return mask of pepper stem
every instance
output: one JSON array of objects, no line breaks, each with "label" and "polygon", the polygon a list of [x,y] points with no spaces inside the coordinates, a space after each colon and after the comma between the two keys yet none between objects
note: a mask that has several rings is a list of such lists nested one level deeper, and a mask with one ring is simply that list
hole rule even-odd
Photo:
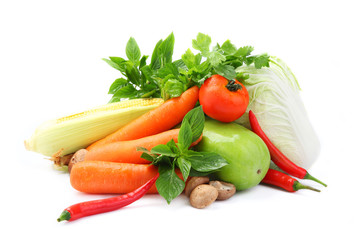
[{"label": "pepper stem", "polygon": [[324,183],[316,178],[312,176],[307,172],[305,176],[304,175],[304,179],[307,179],[312,180],[321,184],[326,187],[327,187],[327,184]]},{"label": "pepper stem", "polygon": [[70,212],[69,212],[66,210],[64,210],[61,214],[59,218],[57,220],[58,222],[66,220],[68,220],[66,221],[70,220],[71,216]]},{"label": "pepper stem", "polygon": [[320,192],[320,190],[314,188],[306,185],[301,184],[299,181],[295,181],[293,187],[294,191],[296,191],[300,189],[305,189],[312,190],[318,192]]}]

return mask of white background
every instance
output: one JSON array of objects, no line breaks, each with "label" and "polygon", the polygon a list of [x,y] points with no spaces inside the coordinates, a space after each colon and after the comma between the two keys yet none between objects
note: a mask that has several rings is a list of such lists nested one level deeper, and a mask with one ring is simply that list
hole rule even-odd
[{"label": "white background", "polygon": [[[27,238],[48,239],[125,239],[325,239],[329,237],[347,239],[359,239],[359,186],[358,182],[359,166],[359,81],[359,9],[353,1],[156,1],[0,1],[0,16],[1,142],[1,231],[2,239],[22,239]],[[253,45],[257,53],[265,52],[280,57],[290,66],[297,77],[302,88],[302,96],[310,118],[321,140],[322,148],[320,156],[309,172],[328,184],[327,189],[310,181],[301,182],[322,189],[321,193],[304,190],[292,194],[265,186],[258,186],[247,191],[237,193],[235,197],[225,202],[216,202],[207,209],[199,210],[190,207],[187,199],[181,196],[168,205],[158,196],[148,196],[122,210],[86,218],[73,222],[55,222],[58,216],[65,207],[75,203],[105,197],[79,193],[70,186],[68,175],[53,169],[51,162],[40,155],[25,151],[22,143],[42,121],[81,111],[107,102],[110,97],[107,92],[112,81],[120,75],[100,59],[110,56],[125,56],[125,45],[130,36],[135,37],[143,53],[149,55],[158,40],[166,37],[173,31],[176,39],[174,56],[177,60],[185,50],[191,46],[191,40],[200,32],[210,35],[214,42],[222,42],[229,38],[236,46]]]}]

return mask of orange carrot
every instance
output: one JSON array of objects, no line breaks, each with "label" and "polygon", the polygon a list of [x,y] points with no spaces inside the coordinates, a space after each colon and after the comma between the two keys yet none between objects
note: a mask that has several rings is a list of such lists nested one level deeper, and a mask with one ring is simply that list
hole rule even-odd
[{"label": "orange carrot", "polygon": [[[94,148],[87,152],[85,156],[84,161],[106,161],[128,163],[147,164],[151,163],[149,161],[141,158],[142,151],[137,151],[137,147],[143,147],[150,150],[155,146],[161,144],[165,144],[172,139],[177,143],[178,139],[179,129],[172,129],[158,134],[134,140],[125,141],[121,141],[105,144],[101,146]],[[196,145],[201,139],[201,137],[191,145],[193,146]]]},{"label": "orange carrot", "polygon": [[87,147],[87,150],[90,150],[98,146],[108,143],[119,141],[132,140],[141,138],[157,134],[170,129],[182,121],[183,117],[193,108],[198,100],[199,90],[198,86],[193,86],[185,92],[179,97],[168,100],[158,107],[148,112],[136,119],[132,121],[120,129],[104,138],[97,141]]},{"label": "orange carrot", "polygon": [[[82,161],[84,162],[79,162],[73,166],[70,176],[70,180],[71,184],[76,190],[87,193],[103,194],[108,193],[112,194],[123,193],[128,193],[137,189],[157,174],[158,170],[154,165],[146,164],[117,163],[115,162],[91,161]],[[149,193],[158,193],[155,185],[150,188]],[[178,176],[182,177],[180,172],[177,171]]]}]

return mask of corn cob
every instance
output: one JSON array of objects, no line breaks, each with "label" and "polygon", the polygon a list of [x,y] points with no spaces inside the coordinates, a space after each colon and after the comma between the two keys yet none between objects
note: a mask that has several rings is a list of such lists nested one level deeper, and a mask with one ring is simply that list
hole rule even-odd
[{"label": "corn cob", "polygon": [[29,140],[25,140],[25,146],[27,150],[33,151],[51,157],[60,157],[75,152],[79,149],[84,148],[96,141],[106,136],[120,128],[129,122],[163,103],[163,100],[159,98],[153,98],[151,99],[139,99],[127,100],[119,102],[111,103],[104,105],[79,113],[54,120],[48,121],[39,126]]}]

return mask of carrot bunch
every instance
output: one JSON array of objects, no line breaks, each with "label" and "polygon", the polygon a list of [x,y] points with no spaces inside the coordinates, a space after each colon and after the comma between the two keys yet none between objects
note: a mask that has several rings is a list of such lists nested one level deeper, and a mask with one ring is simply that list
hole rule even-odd
[{"label": "carrot bunch", "polygon": [[[128,193],[138,188],[156,175],[158,171],[156,167],[150,164],[148,160],[141,158],[142,153],[136,149],[140,147],[151,150],[155,146],[161,144],[165,144],[171,140],[177,141],[179,133],[179,129],[171,129],[182,121],[184,117],[195,105],[198,100],[199,89],[196,85],[186,91],[179,97],[170,99],[158,107],[141,116],[108,136],[90,145],[87,150],[82,162],[74,164],[71,169],[70,180],[71,184],[76,190],[89,193]],[[153,193],[157,192],[156,188],[154,185],[148,192]],[[201,140],[201,137],[192,144],[194,145]]]}]

